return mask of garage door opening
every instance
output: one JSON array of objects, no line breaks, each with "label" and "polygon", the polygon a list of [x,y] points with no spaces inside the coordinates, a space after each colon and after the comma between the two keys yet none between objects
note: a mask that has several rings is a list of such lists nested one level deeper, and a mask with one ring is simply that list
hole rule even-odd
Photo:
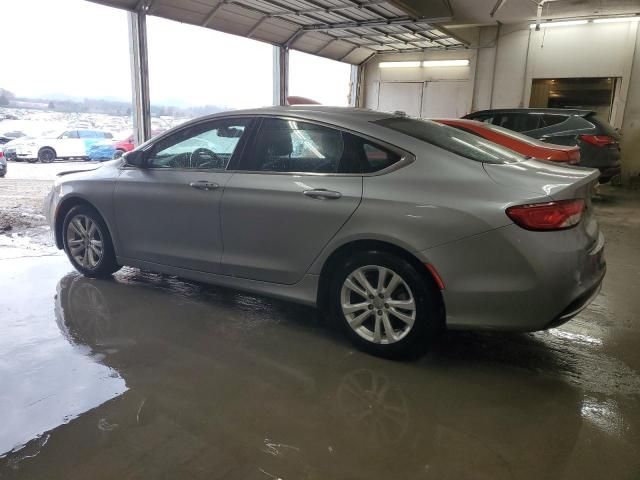
[{"label": "garage door opening", "polygon": [[530,107],[535,108],[576,108],[594,110],[602,119],[611,119],[612,110],[618,79],[614,77],[606,77],[602,78],[573,78],[551,79],[533,79],[532,84]]}]

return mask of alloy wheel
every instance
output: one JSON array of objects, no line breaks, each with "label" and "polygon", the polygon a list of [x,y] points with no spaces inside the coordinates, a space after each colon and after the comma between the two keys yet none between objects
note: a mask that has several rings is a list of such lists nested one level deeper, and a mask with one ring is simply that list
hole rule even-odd
[{"label": "alloy wheel", "polygon": [[412,292],[405,280],[396,272],[386,267],[375,265],[366,265],[358,268],[349,274],[344,281],[341,290],[341,304],[342,312],[349,326],[362,338],[372,343],[379,344],[389,344],[397,342],[407,336],[413,327],[416,317],[416,303]]},{"label": "alloy wheel", "polygon": [[70,254],[78,264],[86,268],[93,269],[99,264],[102,259],[104,252],[103,240],[99,227],[95,221],[86,215],[75,215],[68,224],[66,234],[68,247]]}]

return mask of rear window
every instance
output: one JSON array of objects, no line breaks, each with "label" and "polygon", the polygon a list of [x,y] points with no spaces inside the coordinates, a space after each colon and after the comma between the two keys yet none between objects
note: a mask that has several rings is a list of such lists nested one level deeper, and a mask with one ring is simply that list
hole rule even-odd
[{"label": "rear window", "polygon": [[522,161],[524,157],[513,151],[498,145],[483,138],[452,127],[434,122],[402,117],[392,117],[372,122],[377,124],[412,137],[469,159],[484,163],[502,164]]}]

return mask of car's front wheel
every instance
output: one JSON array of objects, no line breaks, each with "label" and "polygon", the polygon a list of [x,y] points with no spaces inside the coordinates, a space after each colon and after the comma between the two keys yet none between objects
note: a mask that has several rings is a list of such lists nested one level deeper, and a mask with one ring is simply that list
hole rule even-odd
[{"label": "car's front wheel", "polygon": [[422,352],[437,334],[442,324],[439,294],[427,280],[405,259],[385,252],[369,251],[354,255],[340,267],[333,278],[330,294],[330,300],[333,313],[349,338],[360,348],[372,354],[387,357],[398,357],[413,356]]},{"label": "car's front wheel", "polygon": [[56,157],[56,153],[52,148],[45,147],[41,149],[40,149],[38,153],[38,160],[43,163],[50,163],[54,161]]},{"label": "car's front wheel", "polygon": [[66,253],[73,266],[82,274],[89,277],[106,277],[117,271],[120,267],[117,263],[111,238],[105,222],[97,211],[89,206],[79,205],[71,209],[65,217],[63,225],[63,245]]}]

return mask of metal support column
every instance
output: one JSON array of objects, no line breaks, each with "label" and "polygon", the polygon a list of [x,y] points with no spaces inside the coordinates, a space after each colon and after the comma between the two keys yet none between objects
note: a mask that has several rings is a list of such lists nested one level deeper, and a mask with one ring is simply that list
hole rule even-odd
[{"label": "metal support column", "polygon": [[361,92],[361,84],[363,72],[363,66],[355,65],[351,65],[349,98],[348,99],[350,106],[355,107],[359,107],[361,102],[360,96]]},{"label": "metal support column", "polygon": [[134,141],[137,146],[151,138],[151,118],[149,88],[149,78],[146,21],[146,8],[142,7],[135,12],[128,12],[130,56],[132,87]]},{"label": "metal support column", "polygon": [[289,74],[289,47],[275,46],[273,48],[273,104],[282,106],[287,105]]}]

